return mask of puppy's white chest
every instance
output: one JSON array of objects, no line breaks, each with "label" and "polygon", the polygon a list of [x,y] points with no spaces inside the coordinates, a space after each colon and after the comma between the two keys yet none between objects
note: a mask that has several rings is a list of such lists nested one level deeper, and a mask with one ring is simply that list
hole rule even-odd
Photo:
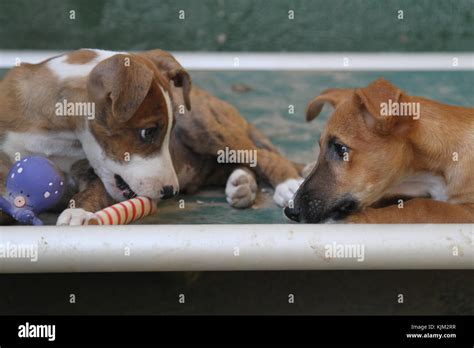
[{"label": "puppy's white chest", "polygon": [[418,173],[408,178],[407,178],[396,186],[387,191],[387,194],[400,194],[415,197],[423,197],[429,195],[433,199],[441,201],[448,201],[447,191],[447,187],[444,179],[440,176],[429,173]]},{"label": "puppy's white chest", "polygon": [[2,151],[8,155],[13,162],[18,156],[23,157],[31,155],[41,155],[46,157],[53,161],[61,170],[68,172],[72,164],[77,160],[85,158],[85,154],[80,143],[73,132],[50,132],[42,134],[38,133],[30,133],[8,132],[5,140],[1,146]]}]

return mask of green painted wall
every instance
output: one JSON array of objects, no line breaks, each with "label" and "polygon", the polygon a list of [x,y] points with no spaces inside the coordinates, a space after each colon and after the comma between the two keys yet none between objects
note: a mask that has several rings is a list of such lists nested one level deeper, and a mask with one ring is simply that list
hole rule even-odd
[{"label": "green painted wall", "polygon": [[[140,0],[0,0],[0,49],[73,49],[83,47],[95,47],[118,50],[138,50],[158,47],[170,50],[229,51],[454,51],[471,51],[474,46],[474,0],[468,0],[325,0]],[[289,20],[287,12],[291,9],[295,11],[295,20]],[[76,20],[69,20],[69,10],[76,10]],[[185,10],[185,20],[178,20],[178,10]],[[398,9],[404,10],[404,20],[397,19]]]}]

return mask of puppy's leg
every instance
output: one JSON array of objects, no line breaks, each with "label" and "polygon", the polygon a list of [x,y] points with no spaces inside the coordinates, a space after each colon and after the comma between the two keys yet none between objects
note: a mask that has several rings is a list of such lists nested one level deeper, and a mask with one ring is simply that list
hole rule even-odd
[{"label": "puppy's leg", "polygon": [[255,201],[257,192],[257,184],[256,180],[255,175],[252,171],[245,167],[241,167],[234,170],[227,180],[226,189],[225,188],[227,202],[234,208],[246,208],[252,206]]},{"label": "puppy's leg", "polygon": [[100,179],[96,175],[86,160],[82,160],[75,163],[72,167],[71,174],[78,187],[79,192],[72,197],[70,207],[73,203],[73,207],[67,209],[62,212],[58,218],[57,225],[86,225],[90,220],[95,218],[94,212],[102,209],[113,203],[113,201],[107,193],[103,184]]},{"label": "puppy's leg", "polygon": [[374,208],[369,208],[355,214],[349,216],[345,221],[349,223],[474,223],[474,203],[466,204],[452,204],[445,202],[421,198],[415,198],[405,203],[403,208],[399,208],[396,204],[383,208],[378,209]]},{"label": "puppy's leg", "polygon": [[278,150],[270,143],[269,139],[254,127],[249,124],[249,135],[250,139],[257,147],[257,152],[258,158],[255,170],[259,176],[272,185],[275,189],[273,200],[280,206],[284,206],[291,205],[291,202],[297,190],[303,181],[301,174],[303,167],[292,162],[280,154]]},{"label": "puppy's leg", "polygon": [[[234,107],[224,101],[220,100],[201,90],[194,88],[192,94],[194,100],[200,100],[197,106],[193,106],[192,111],[177,118],[177,122],[173,131],[175,135],[179,135],[179,141],[199,154],[215,157],[226,148],[235,151],[245,150],[252,154],[256,152],[255,163],[241,163],[250,169],[261,179],[267,182],[276,189],[279,184],[284,184],[278,191],[285,194],[277,194],[279,205],[285,205],[292,197],[291,192],[293,188],[299,184],[300,180],[299,168],[293,163],[280,154],[267,137],[246,121]],[[179,93],[175,93],[179,97]]]}]

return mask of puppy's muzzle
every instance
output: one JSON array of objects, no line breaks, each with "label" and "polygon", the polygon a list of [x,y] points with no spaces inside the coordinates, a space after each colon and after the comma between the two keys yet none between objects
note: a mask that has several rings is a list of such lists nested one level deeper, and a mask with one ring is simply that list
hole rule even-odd
[{"label": "puppy's muzzle", "polygon": [[169,185],[163,187],[160,192],[160,198],[163,199],[168,199],[173,197],[179,192],[174,190],[173,186]]},{"label": "puppy's muzzle", "polygon": [[285,213],[286,217],[294,221],[299,222],[300,222],[300,209],[298,208],[291,208],[287,206],[284,210],[284,215]]}]

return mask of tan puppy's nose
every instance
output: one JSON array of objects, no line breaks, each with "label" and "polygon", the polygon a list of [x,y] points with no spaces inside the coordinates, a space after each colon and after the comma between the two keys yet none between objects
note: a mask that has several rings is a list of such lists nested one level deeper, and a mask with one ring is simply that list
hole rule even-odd
[{"label": "tan puppy's nose", "polygon": [[290,219],[297,222],[300,222],[300,209],[298,208],[291,208],[287,206],[284,210],[284,214]]}]

